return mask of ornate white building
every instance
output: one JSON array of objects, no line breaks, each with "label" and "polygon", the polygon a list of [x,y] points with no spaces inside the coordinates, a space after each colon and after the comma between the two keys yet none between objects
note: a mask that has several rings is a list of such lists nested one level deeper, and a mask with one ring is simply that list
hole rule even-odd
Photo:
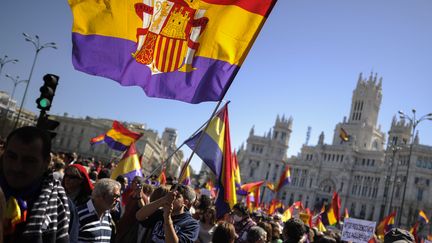
[{"label": "ornate white building", "polygon": [[[378,116],[382,98],[382,78],[378,79],[376,74],[364,79],[360,73],[356,88],[353,92],[349,117],[336,125],[331,144],[324,144],[324,133],[320,133],[317,145],[303,145],[299,154],[287,159],[287,152],[293,119],[277,118],[272,130],[263,136],[256,136],[252,127],[246,147],[242,146],[238,153],[242,182],[248,182],[262,180],[276,183],[286,165],[290,167],[292,182],[281,190],[277,195],[273,195],[268,189],[264,193],[264,201],[270,201],[274,196],[288,204],[301,200],[306,207],[319,210],[324,203],[329,203],[333,192],[337,191],[341,197],[342,209],[347,208],[351,217],[377,221],[394,210],[399,213],[402,201],[404,187],[406,183],[405,202],[401,221],[403,225],[409,225],[417,219],[419,209],[423,210],[430,216],[432,212],[432,190],[430,185],[432,180],[432,146],[420,145],[418,135],[414,138],[409,170],[408,181],[406,178],[412,125],[406,121],[393,118],[387,143],[384,134],[377,123]],[[340,136],[341,127],[349,136],[349,142],[343,142]]]}]

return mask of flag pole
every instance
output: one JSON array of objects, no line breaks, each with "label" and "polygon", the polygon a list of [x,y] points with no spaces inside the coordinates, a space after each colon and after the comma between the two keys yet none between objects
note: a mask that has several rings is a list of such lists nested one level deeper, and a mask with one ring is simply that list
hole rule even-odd
[{"label": "flag pole", "polygon": [[[169,155],[167,159],[166,159],[153,170],[145,179],[147,179],[149,178],[157,171],[163,166],[168,163],[168,162],[180,149],[184,144],[185,146],[185,142],[193,137],[199,132],[202,130],[208,129],[207,128],[208,126],[219,106],[222,101],[222,99],[221,99],[215,109],[215,110],[210,118],[206,121],[194,132],[193,132],[191,136],[184,141],[183,142],[178,148]],[[198,146],[200,141],[199,140],[196,147]],[[191,158],[189,158],[188,162],[189,164],[189,162]],[[183,170],[182,168],[180,176]],[[203,129],[201,128],[206,127]],[[230,101],[226,102],[229,103],[229,102]]]},{"label": "flag pole", "polygon": [[154,169],[145,179],[148,179],[149,178],[157,171],[162,167],[165,166],[170,159],[176,154],[185,143],[184,141],[179,147],[168,156],[168,158],[167,158]]}]

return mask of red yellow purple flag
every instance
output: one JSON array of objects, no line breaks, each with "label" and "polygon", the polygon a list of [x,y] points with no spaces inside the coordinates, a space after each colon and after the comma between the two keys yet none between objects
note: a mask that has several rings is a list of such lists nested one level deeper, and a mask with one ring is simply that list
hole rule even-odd
[{"label": "red yellow purple flag", "polygon": [[135,143],[132,143],[125,154],[123,156],[119,163],[114,169],[111,175],[111,179],[115,179],[120,175],[122,175],[128,178],[128,181],[132,181],[135,176],[143,176],[141,169],[141,166],[139,157],[136,148]]},{"label": "red yellow purple flag", "polygon": [[426,214],[423,210],[420,210],[419,213],[419,221],[420,221],[427,224],[428,222],[429,224],[429,219]]},{"label": "red yellow purple flag", "polygon": [[232,154],[233,165],[234,175],[235,184],[237,189],[241,187],[241,180],[240,171],[237,158],[237,157],[235,150]]},{"label": "red yellow purple flag", "polygon": [[283,173],[282,173],[276,188],[276,192],[277,192],[284,186],[290,183],[291,181],[290,170],[289,166],[286,166],[285,171],[284,169]]},{"label": "red yellow purple flag", "polygon": [[378,225],[376,229],[377,235],[381,237],[385,237],[383,236],[394,227],[395,222],[395,218],[396,212],[392,212],[392,213],[383,219]]},{"label": "red yellow purple flag", "polygon": [[108,131],[107,132],[104,137],[104,141],[110,148],[121,151],[125,151],[130,145],[138,140],[142,135],[142,134],[134,132],[131,131],[124,127],[121,123],[117,121],[113,121],[112,128]]},{"label": "red yellow purple flag", "polygon": [[105,1],[83,0],[68,0],[73,16],[72,38],[73,46],[73,64],[75,69],[92,75],[101,76],[114,80],[124,86],[140,86],[148,96],[179,100],[191,103],[220,100],[234,79],[272,9],[277,0],[117,0]]},{"label": "red yellow purple flag", "polygon": [[184,166],[188,166],[183,170],[181,170],[185,172],[180,176],[178,181],[184,185],[191,185],[191,178],[190,169],[189,165],[185,164]]},{"label": "red yellow purple flag", "polygon": [[329,209],[327,213],[327,217],[329,225],[334,225],[339,222],[340,218],[340,210],[341,204],[339,196],[337,192],[334,192],[333,195],[331,204]]},{"label": "red yellow purple flag", "polygon": [[90,139],[90,143],[92,146],[98,144],[104,143],[105,135],[106,134],[102,134],[102,135],[97,136]]}]

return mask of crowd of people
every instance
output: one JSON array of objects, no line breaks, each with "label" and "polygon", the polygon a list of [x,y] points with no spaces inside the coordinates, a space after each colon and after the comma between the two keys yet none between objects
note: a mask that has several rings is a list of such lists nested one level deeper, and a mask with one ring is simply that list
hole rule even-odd
[{"label": "crowd of people", "polygon": [[[0,242],[141,242],[158,243],[162,242],[237,243],[292,243],[303,242],[332,243],[341,242],[340,232],[332,231],[321,232],[316,228],[310,227],[298,218],[292,218],[283,223],[280,214],[269,215],[259,212],[250,212],[244,203],[238,203],[223,217],[218,219],[213,198],[197,189],[178,183],[173,179],[162,185],[153,179],[136,176],[130,181],[124,176],[119,176],[114,180],[109,178],[113,164],[109,163],[105,166],[92,160],[83,160],[74,154],[52,153],[51,148],[51,137],[43,131],[34,127],[22,127],[12,132],[1,146],[0,181],[0,211],[1,223]],[[393,229],[386,234],[383,242],[415,242],[410,232],[399,229]]]}]

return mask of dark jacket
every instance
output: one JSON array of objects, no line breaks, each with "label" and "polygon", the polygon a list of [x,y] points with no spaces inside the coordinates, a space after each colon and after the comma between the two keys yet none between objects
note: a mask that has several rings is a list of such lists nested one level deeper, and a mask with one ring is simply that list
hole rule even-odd
[{"label": "dark jacket", "polygon": [[[191,243],[195,242],[198,238],[199,232],[199,222],[193,218],[189,212],[184,213],[179,215],[172,216],[174,227],[176,233],[180,243]],[[164,243],[165,241],[164,227],[163,210],[158,210],[149,217],[149,218],[141,222],[142,226],[148,229],[154,226],[152,229],[147,231],[146,237],[144,237],[143,242],[156,243]]]}]

